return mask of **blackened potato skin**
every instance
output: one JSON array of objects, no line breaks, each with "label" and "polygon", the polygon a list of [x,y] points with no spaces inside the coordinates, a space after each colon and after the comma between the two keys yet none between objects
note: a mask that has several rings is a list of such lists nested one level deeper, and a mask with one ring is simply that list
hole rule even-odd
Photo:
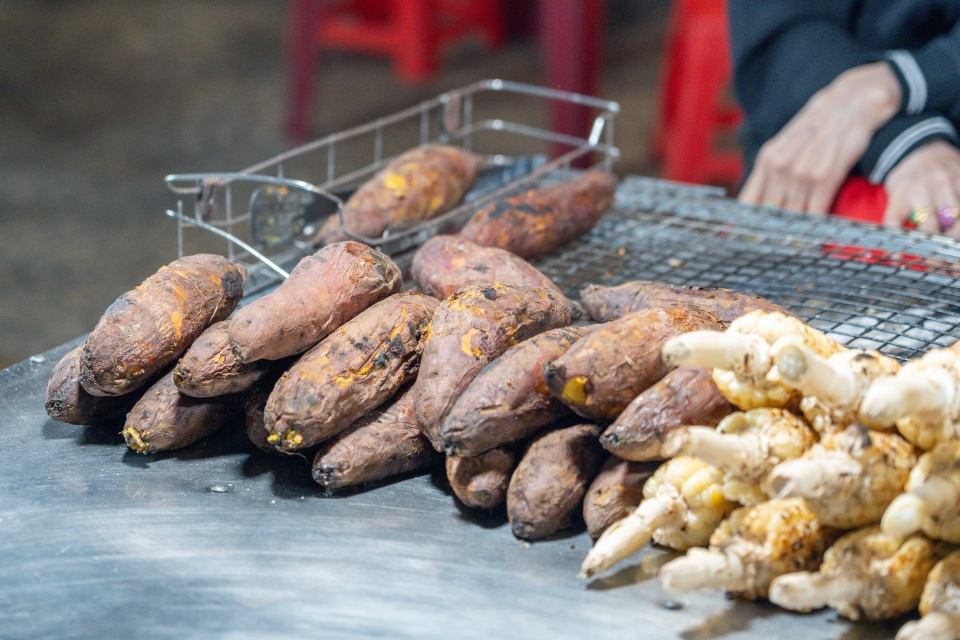
[{"label": "blackened potato skin", "polygon": [[46,389],[45,408],[49,416],[61,422],[78,425],[94,425],[124,416],[140,396],[137,392],[121,396],[95,396],[88,393],[82,388],[79,381],[80,359],[83,348],[82,344],[68,352],[53,369]]},{"label": "blackened potato skin", "polygon": [[343,242],[330,245],[302,259],[283,283],[274,291],[238,310],[229,323],[229,337],[233,352],[241,362],[251,362],[262,359],[275,360],[301,353],[317,343],[343,324],[371,305],[402,290],[403,283],[401,271],[389,257],[363,244],[355,242]]},{"label": "blackened potato skin", "polygon": [[502,447],[487,451],[475,457],[446,457],[446,475],[455,494],[467,507],[478,509],[492,510],[505,503],[511,475],[516,467],[516,455],[512,448]]},{"label": "blackened potato skin", "polygon": [[246,275],[244,267],[218,255],[200,254],[181,258],[162,268],[136,288],[122,295],[108,308],[87,340],[81,356],[80,383],[89,394],[102,396],[129,393],[155,380],[156,376],[169,367],[208,326],[229,316],[241,298]]}]

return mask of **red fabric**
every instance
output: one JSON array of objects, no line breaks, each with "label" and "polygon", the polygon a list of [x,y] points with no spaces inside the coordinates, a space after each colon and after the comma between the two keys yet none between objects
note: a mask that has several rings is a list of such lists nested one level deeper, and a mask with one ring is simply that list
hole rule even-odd
[{"label": "red fabric", "polygon": [[887,198],[884,188],[880,185],[874,185],[868,182],[866,178],[855,176],[847,179],[842,186],[835,200],[831,211],[833,215],[852,220],[876,224],[881,224],[887,203]]}]

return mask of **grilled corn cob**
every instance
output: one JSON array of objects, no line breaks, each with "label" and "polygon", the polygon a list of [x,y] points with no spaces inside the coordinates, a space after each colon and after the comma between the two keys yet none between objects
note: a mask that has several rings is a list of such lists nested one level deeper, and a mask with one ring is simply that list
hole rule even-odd
[{"label": "grilled corn cob", "polygon": [[711,537],[709,550],[696,548],[690,550],[687,555],[665,564],[659,571],[661,586],[668,591],[683,592],[712,588],[723,588],[740,597],[755,599],[766,597],[772,580],[784,574],[818,568],[827,547],[836,539],[836,530],[824,527],[801,498],[771,500],[754,506],[737,509],[716,530]]},{"label": "grilled corn cob", "polygon": [[632,514],[610,526],[600,537],[583,562],[580,578],[588,578],[608,569],[637,551],[652,539],[659,544],[681,550],[707,543],[713,531],[736,505],[723,497],[721,487],[722,476],[718,470],[695,458],[680,456],[662,465],[645,484],[643,490],[644,499]]},{"label": "grilled corn cob", "polygon": [[896,617],[914,609],[919,602],[926,577],[938,560],[936,544],[920,534],[903,539],[885,534],[877,525],[847,533],[825,552],[822,564],[817,572],[799,572],[781,576],[772,582],[769,593],[770,601],[784,608],[804,612],[828,606],[838,610],[840,614],[852,620],[871,619],[881,620]]},{"label": "grilled corn cob", "polygon": [[886,510],[881,521],[883,531],[893,536],[905,537],[919,530],[932,538],[956,544],[960,543],[960,442],[947,442],[922,455],[911,472],[906,487],[906,492],[895,499]]},{"label": "grilled corn cob", "polygon": [[956,551],[940,561],[929,574],[920,599],[919,608],[923,617],[918,621],[907,623],[896,636],[896,640],[960,640],[960,551]]},{"label": "grilled corn cob", "polygon": [[715,430],[707,427],[680,427],[669,435],[662,449],[665,456],[685,455],[694,456],[718,468],[723,474],[723,494],[727,499],[749,506],[765,501],[771,494],[765,480],[773,468],[783,461],[800,457],[817,442],[816,433],[800,418],[782,409],[754,409],[749,411],[733,413],[722,420]]},{"label": "grilled corn cob", "polygon": [[854,529],[879,522],[886,508],[904,489],[911,470],[917,462],[916,449],[895,433],[884,433],[870,430],[864,425],[852,424],[843,431],[823,434],[819,443],[815,445],[800,458],[783,462],[772,471],[767,480],[771,492],[778,497],[804,497],[819,520],[825,525],[845,529]]}]

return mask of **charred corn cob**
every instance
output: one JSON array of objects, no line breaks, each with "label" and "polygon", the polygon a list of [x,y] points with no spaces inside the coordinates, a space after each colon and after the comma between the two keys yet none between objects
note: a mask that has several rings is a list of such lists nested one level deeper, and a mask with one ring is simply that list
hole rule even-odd
[{"label": "charred corn cob", "polygon": [[906,487],[906,492],[895,499],[885,511],[881,523],[884,532],[894,536],[905,537],[915,532],[921,531],[932,538],[956,544],[960,543],[960,442],[949,442],[940,445],[921,456],[910,474]]},{"label": "charred corn cob", "polygon": [[940,561],[929,574],[920,599],[919,608],[923,617],[918,621],[907,623],[896,636],[896,640],[960,640],[960,551],[956,551]]},{"label": "charred corn cob", "polygon": [[800,457],[817,442],[816,433],[800,418],[783,409],[754,409],[749,411],[734,413],[722,420],[715,430],[707,427],[680,427],[669,436],[663,448],[666,456],[685,455],[697,457],[718,468],[723,474],[723,494],[728,499],[747,506],[757,504],[768,499],[770,492],[766,482],[768,474],[781,462]]},{"label": "charred corn cob", "polygon": [[659,544],[681,550],[707,543],[714,530],[736,505],[723,497],[721,485],[722,477],[718,470],[695,458],[680,456],[662,465],[645,484],[643,490],[644,499],[632,514],[610,526],[600,537],[583,562],[580,578],[588,578],[608,569],[639,550],[652,539]]},{"label": "charred corn cob", "polygon": [[938,559],[936,555],[937,545],[926,537],[918,534],[903,539],[885,534],[877,525],[847,533],[825,552],[822,564],[817,572],[798,572],[777,577],[771,584],[769,597],[772,602],[784,608],[799,611],[809,611],[827,606],[834,608],[842,615],[852,620],[867,619],[889,619],[911,611],[919,603],[925,579]]},{"label": "charred corn cob", "polygon": [[915,448],[897,434],[872,431],[863,425],[853,424],[843,431],[823,434],[819,443],[815,445],[800,458],[780,463],[767,478],[770,491],[778,497],[804,497],[819,520],[825,525],[845,529],[854,529],[879,522],[885,510],[896,497],[902,493],[912,468],[916,465],[917,457]]}]

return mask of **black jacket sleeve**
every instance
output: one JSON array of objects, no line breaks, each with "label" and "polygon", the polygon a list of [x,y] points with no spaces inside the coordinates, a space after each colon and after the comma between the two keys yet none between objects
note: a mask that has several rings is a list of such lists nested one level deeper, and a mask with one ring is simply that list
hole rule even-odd
[{"label": "black jacket sleeve", "polygon": [[946,140],[957,146],[960,142],[956,129],[950,120],[936,113],[925,112],[920,114],[898,114],[875,133],[867,150],[854,170],[867,177],[872,184],[881,184],[891,169],[916,148],[934,140]]},{"label": "black jacket sleeve", "polygon": [[729,0],[729,14],[736,97],[747,118],[741,136],[748,167],[752,165],[761,144],[776,134],[803,106],[811,96],[846,70],[877,59],[878,52],[864,51],[849,35],[849,28],[858,0]]},{"label": "black jacket sleeve", "polygon": [[888,60],[898,76],[904,96],[903,109],[908,116],[929,111],[945,114],[955,121],[960,117],[960,22],[957,22],[950,32],[934,38],[918,49],[912,50],[899,49],[885,52],[884,58]]}]

